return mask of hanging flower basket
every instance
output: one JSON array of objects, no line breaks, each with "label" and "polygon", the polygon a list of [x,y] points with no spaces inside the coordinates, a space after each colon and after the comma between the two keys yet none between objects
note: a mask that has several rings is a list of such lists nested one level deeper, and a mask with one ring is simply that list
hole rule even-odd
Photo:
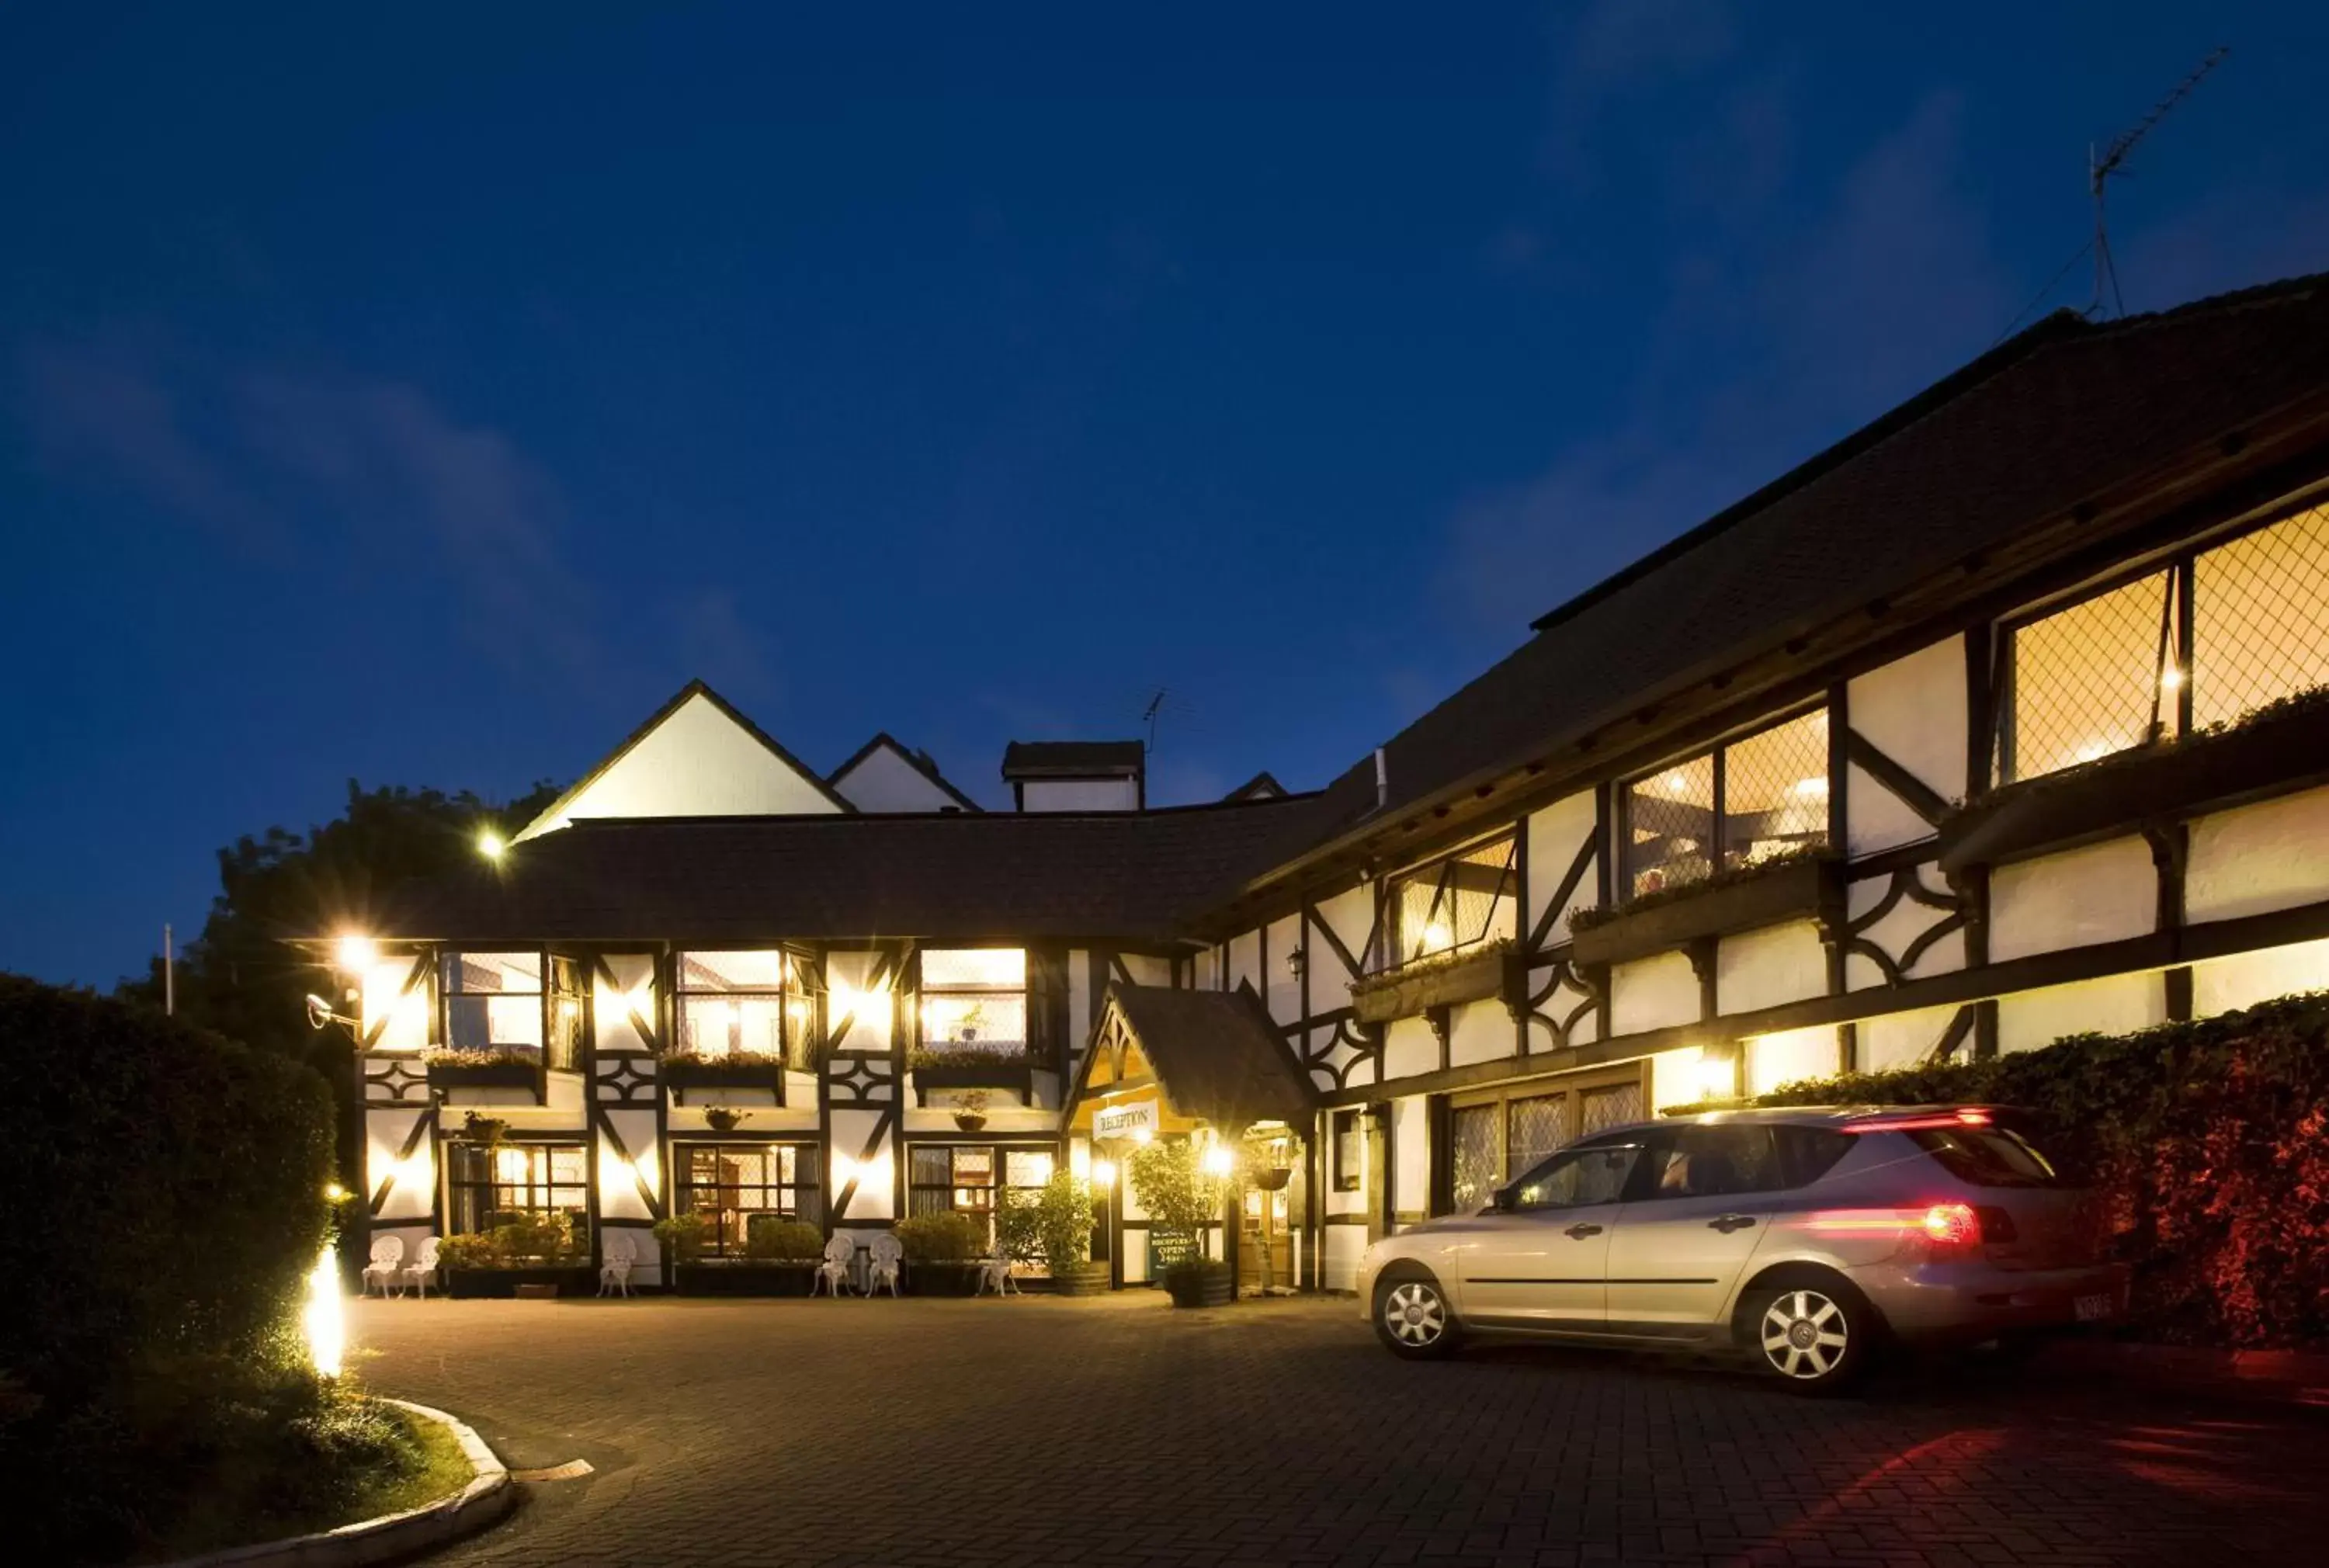
[{"label": "hanging flower basket", "polygon": [[1292,1173],[1291,1167],[1268,1167],[1252,1171],[1249,1178],[1252,1186],[1262,1191],[1274,1192],[1283,1189],[1288,1185]]}]

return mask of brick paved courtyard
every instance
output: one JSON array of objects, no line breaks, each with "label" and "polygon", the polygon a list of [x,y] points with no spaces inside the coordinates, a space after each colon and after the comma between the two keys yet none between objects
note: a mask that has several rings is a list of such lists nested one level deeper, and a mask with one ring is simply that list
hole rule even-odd
[{"label": "brick paved courtyard", "polygon": [[1476,1351],[1449,1365],[1403,1365],[1377,1349],[1348,1302],[1304,1299],[1177,1314],[1148,1292],[1102,1300],[366,1303],[353,1324],[372,1386],[447,1408],[473,1422],[514,1467],[590,1460],[591,1478],[535,1487],[513,1519],[439,1559],[454,1563],[976,1564],[1909,1563],[1928,1564],[2186,1563],[2310,1558],[2328,1521],[2329,1424],[2303,1413],[1981,1370],[1894,1376],[1855,1402],[1806,1402],[1722,1370],[1532,1347]]}]

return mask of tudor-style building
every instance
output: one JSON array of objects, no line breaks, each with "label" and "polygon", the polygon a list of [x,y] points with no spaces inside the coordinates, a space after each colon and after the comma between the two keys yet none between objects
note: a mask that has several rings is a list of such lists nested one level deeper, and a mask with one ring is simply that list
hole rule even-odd
[{"label": "tudor-style building", "polygon": [[[1147,810],[1136,746],[1014,746],[1014,812],[980,812],[924,758],[884,737],[821,779],[707,690],[692,686],[492,862],[373,914],[363,986],[369,1222],[377,1232],[453,1234],[511,1211],[565,1213],[590,1243],[679,1209],[712,1211],[729,1246],[764,1212],[864,1234],[930,1208],[984,1209],[1064,1161],[1098,1174],[1134,1137],[1274,1133],[1292,1177],[1247,1198],[1242,1225],[1280,1280],[1347,1289],[1366,1237],[1472,1202],[1570,1137],[1713,1094],[2210,1014],[2329,981],[2329,277],[2296,280],[2124,322],[2045,321],[1534,624],[1532,639],[1319,792],[1289,795],[1265,776],[1219,805]],[[1149,1277],[1143,1216],[1119,1192],[1098,1244],[1124,1283]],[[457,1137],[471,1110],[505,1123],[498,1145]],[[984,1126],[963,1131],[955,1105],[985,1092]]]}]

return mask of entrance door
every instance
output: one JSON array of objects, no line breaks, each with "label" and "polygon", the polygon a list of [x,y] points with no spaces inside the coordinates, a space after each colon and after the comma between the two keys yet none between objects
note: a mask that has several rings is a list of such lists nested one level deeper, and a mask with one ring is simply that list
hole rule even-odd
[{"label": "entrance door", "polygon": [[1722,1313],[1741,1274],[1768,1230],[1775,1194],[1783,1184],[1773,1131],[1767,1127],[1737,1124],[1661,1129],[1649,1135],[1645,1175],[1621,1209],[1608,1256],[1608,1314],[1613,1324],[1631,1323],[1655,1333],[1711,1326]]},{"label": "entrance door", "polygon": [[1487,1325],[1597,1330],[1607,1322],[1606,1279],[1610,1244],[1627,1187],[1643,1151],[1639,1141],[1574,1147],[1554,1155],[1497,1194],[1493,1207],[1463,1225],[1469,1235],[1459,1253],[1460,1311],[1466,1319]]}]

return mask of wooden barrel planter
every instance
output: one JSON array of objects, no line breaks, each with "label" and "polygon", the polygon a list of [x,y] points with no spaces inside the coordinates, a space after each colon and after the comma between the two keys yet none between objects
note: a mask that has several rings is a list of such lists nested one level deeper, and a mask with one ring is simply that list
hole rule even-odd
[{"label": "wooden barrel planter", "polygon": [[1175,1308],[1215,1307],[1231,1303],[1235,1297],[1235,1281],[1227,1263],[1210,1260],[1173,1264],[1164,1272],[1162,1280]]},{"label": "wooden barrel planter", "polygon": [[1053,1270],[1049,1278],[1053,1293],[1064,1296],[1098,1295],[1107,1292],[1110,1287],[1108,1264],[1104,1261],[1088,1261],[1064,1271]]}]

